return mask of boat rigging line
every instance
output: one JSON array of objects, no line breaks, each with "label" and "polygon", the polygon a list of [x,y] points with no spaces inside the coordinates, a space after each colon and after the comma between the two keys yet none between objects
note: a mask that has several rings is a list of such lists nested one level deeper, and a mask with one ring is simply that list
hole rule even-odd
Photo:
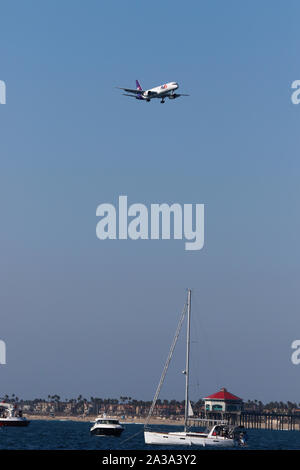
[{"label": "boat rigging line", "polygon": [[168,368],[173,355],[176,344],[178,339],[187,310],[188,305],[185,303],[179,322],[169,353],[162,374],[154,397],[147,417],[144,426],[145,430],[149,422],[156,404],[156,402],[160,393],[161,388],[163,384]]}]

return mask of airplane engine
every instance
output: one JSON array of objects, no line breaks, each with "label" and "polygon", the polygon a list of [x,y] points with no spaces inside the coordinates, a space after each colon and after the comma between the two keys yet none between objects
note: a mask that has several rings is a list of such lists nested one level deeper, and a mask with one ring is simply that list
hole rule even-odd
[{"label": "airplane engine", "polygon": [[169,99],[174,99],[178,97],[179,95],[175,93],[174,94],[170,94],[169,97]]}]

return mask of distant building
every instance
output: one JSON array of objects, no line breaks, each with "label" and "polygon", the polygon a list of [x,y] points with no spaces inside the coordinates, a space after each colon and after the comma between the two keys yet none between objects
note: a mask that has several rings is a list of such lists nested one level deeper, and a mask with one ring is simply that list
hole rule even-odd
[{"label": "distant building", "polygon": [[226,388],[222,388],[219,392],[216,393],[204,398],[205,406],[205,411],[226,412],[240,412],[243,408],[243,400],[227,391]]}]

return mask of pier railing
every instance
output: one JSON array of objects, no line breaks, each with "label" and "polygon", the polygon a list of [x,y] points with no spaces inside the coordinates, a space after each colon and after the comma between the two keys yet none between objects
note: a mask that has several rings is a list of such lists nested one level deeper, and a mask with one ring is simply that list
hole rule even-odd
[{"label": "pier railing", "polygon": [[235,426],[241,425],[248,429],[257,429],[280,430],[300,430],[300,415],[295,414],[273,413],[266,413],[242,411],[240,412],[223,413],[221,412],[212,412],[200,413],[198,417],[189,417],[189,426],[198,427],[203,427],[215,423],[218,421],[222,421]]}]

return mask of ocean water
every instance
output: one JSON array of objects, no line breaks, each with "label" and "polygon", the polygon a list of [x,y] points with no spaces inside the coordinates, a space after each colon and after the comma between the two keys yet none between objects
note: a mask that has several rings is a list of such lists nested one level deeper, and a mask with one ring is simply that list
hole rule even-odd
[{"label": "ocean water", "polygon": [[[48,421],[36,420],[31,422],[27,428],[0,428],[0,449],[41,450],[56,450],[65,449],[88,450],[134,450],[143,450],[158,449],[163,450],[164,446],[158,447],[145,445],[143,435],[143,426],[136,424],[125,424],[125,429],[121,437],[109,437],[91,436],[90,431],[91,423],[86,422],[64,421]],[[248,435],[249,439],[247,449],[260,450],[289,450],[300,449],[300,431],[279,431],[257,430],[249,430]],[[154,429],[167,430],[182,430],[174,426],[158,426]],[[184,449],[184,447],[172,447],[167,446],[166,449],[173,450],[177,450]],[[197,449],[195,446],[186,449]]]}]

